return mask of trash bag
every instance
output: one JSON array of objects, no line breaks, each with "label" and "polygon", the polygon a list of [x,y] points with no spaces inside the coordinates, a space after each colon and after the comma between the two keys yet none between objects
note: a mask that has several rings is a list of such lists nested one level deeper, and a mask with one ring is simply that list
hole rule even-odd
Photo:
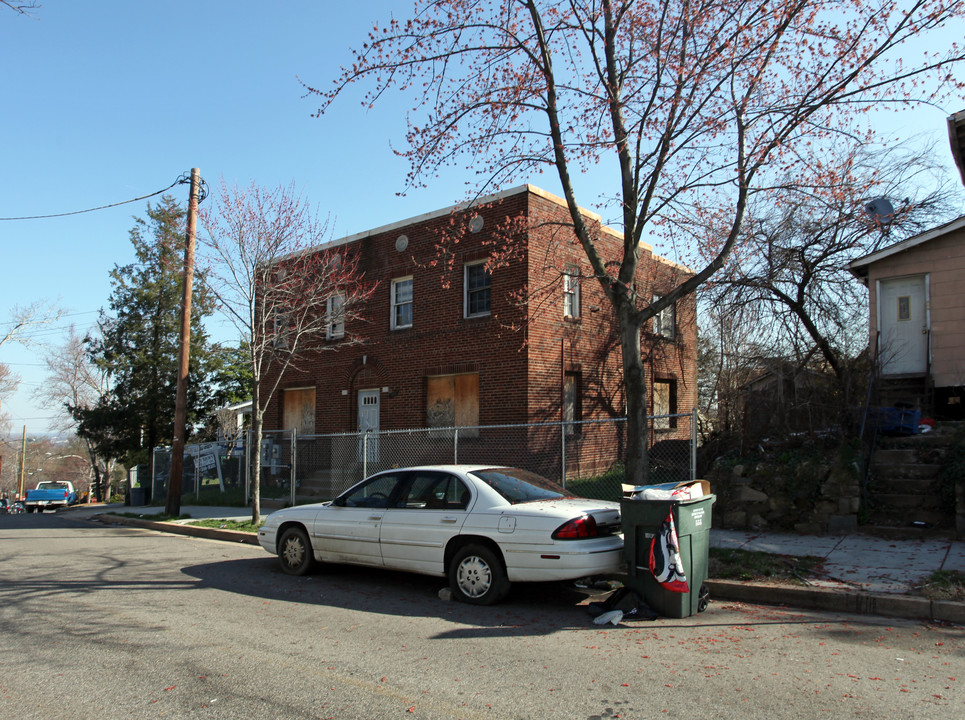
[{"label": "trash bag", "polygon": [[[658,617],[658,613],[648,606],[638,592],[626,587],[615,590],[605,601],[590,602],[587,606],[587,610],[592,616],[599,618],[606,614],[619,610],[622,614],[617,622],[621,619],[630,620],[653,620]],[[612,619],[608,618],[600,623],[612,622]]]}]

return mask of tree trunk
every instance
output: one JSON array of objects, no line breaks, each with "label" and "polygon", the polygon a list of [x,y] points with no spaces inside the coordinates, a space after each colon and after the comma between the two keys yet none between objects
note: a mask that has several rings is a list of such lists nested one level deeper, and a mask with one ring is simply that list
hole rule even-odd
[{"label": "tree trunk", "polygon": [[250,461],[249,476],[251,480],[251,489],[252,497],[251,504],[253,525],[257,526],[260,522],[260,477],[261,473],[260,450],[262,438],[262,431],[263,411],[260,404],[259,384],[257,380],[253,383],[252,404],[252,422],[250,440],[252,445],[249,449]]},{"label": "tree trunk", "polygon": [[625,382],[627,416],[625,465],[626,469],[626,484],[641,485],[647,484],[649,479],[647,410],[648,410],[646,381],[641,350],[640,327],[631,316],[632,308],[622,303],[616,309],[619,320],[623,370]]}]

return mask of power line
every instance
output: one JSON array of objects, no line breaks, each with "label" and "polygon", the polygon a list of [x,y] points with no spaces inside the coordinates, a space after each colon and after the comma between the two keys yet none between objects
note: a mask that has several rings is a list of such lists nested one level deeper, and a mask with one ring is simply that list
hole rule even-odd
[{"label": "power line", "polygon": [[[180,177],[167,187],[153,193],[135,198],[83,210],[60,213],[42,215],[15,217],[0,217],[0,221],[12,221],[42,219],[71,216],[120,206],[144,200],[161,194],[179,184],[185,184],[190,182],[188,174],[182,174]],[[199,201],[203,200],[202,196]]]},{"label": "power line", "polygon": [[[67,313],[57,316],[57,320],[65,318],[75,317],[83,315],[94,314],[99,312],[99,310],[93,310],[89,311],[82,311],[71,313]],[[0,322],[0,327],[4,327],[8,326],[12,327],[21,324],[19,321],[10,321],[6,322]]]}]

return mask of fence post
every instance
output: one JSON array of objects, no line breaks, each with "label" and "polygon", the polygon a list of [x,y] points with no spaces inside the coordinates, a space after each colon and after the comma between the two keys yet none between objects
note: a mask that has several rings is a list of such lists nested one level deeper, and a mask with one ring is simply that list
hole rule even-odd
[{"label": "fence post", "polygon": [[291,433],[290,466],[290,500],[291,506],[295,506],[297,467],[296,469],[297,455],[297,428],[293,427]]},{"label": "fence post", "polygon": [[250,497],[251,455],[250,455],[252,435],[253,431],[249,430],[244,432],[244,463],[245,467],[244,474],[244,490],[246,503],[250,502]]},{"label": "fence post", "polygon": [[561,484],[563,489],[566,489],[566,422],[564,421],[560,423],[561,431]]},{"label": "fence post", "polygon": [[194,464],[195,474],[196,500],[200,500],[200,450],[201,452],[200,444],[196,444],[195,460]]},{"label": "fence post", "polygon": [[368,451],[367,447],[368,443],[368,436],[369,430],[367,429],[363,431],[362,442],[362,456],[363,471],[362,475],[363,479],[368,476],[367,467],[367,461]]},{"label": "fence post", "polygon": [[455,426],[454,430],[454,434],[453,463],[458,465],[458,452],[459,432],[459,428]]},{"label": "fence post", "polygon": [[693,406],[691,414],[691,480],[694,481],[697,479],[697,408]]}]

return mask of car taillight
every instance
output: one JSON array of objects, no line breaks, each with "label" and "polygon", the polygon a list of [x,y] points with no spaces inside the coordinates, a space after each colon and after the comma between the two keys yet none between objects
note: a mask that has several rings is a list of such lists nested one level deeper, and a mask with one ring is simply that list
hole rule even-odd
[{"label": "car taillight", "polygon": [[560,540],[579,539],[598,537],[599,534],[596,522],[592,516],[585,515],[566,522],[561,526],[552,534],[552,538]]}]

